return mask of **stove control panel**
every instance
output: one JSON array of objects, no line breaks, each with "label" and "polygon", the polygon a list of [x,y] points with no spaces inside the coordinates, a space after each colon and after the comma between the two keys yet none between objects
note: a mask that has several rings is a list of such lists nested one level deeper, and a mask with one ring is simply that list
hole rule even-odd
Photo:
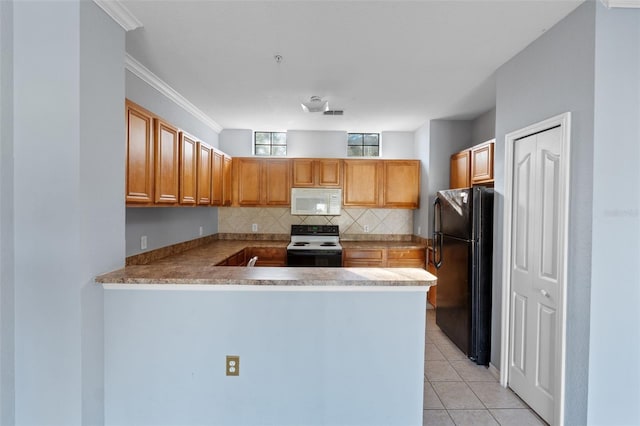
[{"label": "stove control panel", "polygon": [[339,225],[291,225],[291,235],[305,235],[328,236],[339,236]]}]

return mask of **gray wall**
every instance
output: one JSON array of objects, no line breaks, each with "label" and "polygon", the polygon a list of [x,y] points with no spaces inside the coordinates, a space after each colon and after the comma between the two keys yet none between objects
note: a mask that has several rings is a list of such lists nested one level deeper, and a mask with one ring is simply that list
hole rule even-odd
[{"label": "gray wall", "polygon": [[[195,208],[179,207],[161,207],[159,208],[126,208],[126,255],[129,256],[169,245],[194,239],[199,237],[199,225],[204,227],[204,236],[217,233],[217,207],[199,207]],[[194,136],[200,140],[214,147],[219,147],[219,135],[213,130],[129,71],[126,71],[126,97]],[[148,239],[148,245],[146,250],[141,250],[140,239],[141,235],[146,235]]]},{"label": "gray wall", "polygon": [[[450,156],[454,153],[469,147],[473,145],[471,132],[472,122],[467,120],[431,120],[430,125],[429,175],[428,190],[428,207],[431,208],[436,197],[437,191],[449,188],[450,172]],[[432,229],[432,224],[428,222],[429,235],[431,235]]]},{"label": "gray wall", "polygon": [[[298,130],[287,130],[287,157],[347,158],[347,131],[320,131]],[[381,158],[388,159],[405,159],[414,158],[414,132],[381,132]],[[231,129],[222,131],[220,135],[220,149],[231,156],[252,156],[253,130],[247,129]]]},{"label": "gray wall", "polygon": [[130,71],[125,70],[126,97],[183,130],[189,133],[198,139],[208,144],[217,148],[219,147],[218,133],[168,98],[142,80]]},{"label": "gray wall", "polygon": [[13,177],[13,2],[3,1],[0,4],[0,58],[0,424],[7,425],[14,424],[15,414],[14,406],[15,398],[14,373],[14,313],[14,293],[15,289],[14,276],[14,250]]},{"label": "gray wall", "polygon": [[[218,232],[218,209],[213,207],[162,207],[158,208],[126,208],[126,255],[129,256],[181,242],[200,238],[199,227],[203,226],[203,236],[211,235]],[[147,236],[147,250],[141,250],[141,236]]]},{"label": "gray wall", "polygon": [[125,221],[123,195],[125,168],[123,160],[125,131],[122,125],[124,87],[123,62],[125,37],[124,30],[91,1],[80,1],[80,77],[79,190],[79,229],[80,261],[72,266],[79,269],[81,276],[81,378],[82,424],[100,424],[104,418],[104,341],[103,290],[94,283],[94,277],[98,274],[114,270],[123,266]]},{"label": "gray wall", "polygon": [[566,111],[572,112],[571,139],[571,166],[569,238],[567,319],[566,398],[565,424],[586,424],[588,364],[592,234],[591,230],[593,143],[594,29],[595,9],[594,2],[586,2],[500,68],[497,72],[496,142],[495,151],[495,185],[496,193],[494,227],[493,310],[492,354],[491,363],[500,366],[500,323],[501,319],[503,214],[504,186],[504,142],[506,134]]},{"label": "gray wall", "polygon": [[124,257],[124,206],[122,192],[124,185],[123,107],[124,95],[124,31],[91,2],[14,2],[14,87],[14,115],[13,119],[15,246],[15,424],[103,424],[103,340],[102,289],[93,283],[94,275],[123,266]]},{"label": "gray wall", "polygon": [[496,109],[492,107],[492,109],[484,113],[473,120],[471,132],[472,136],[473,145],[475,145],[495,138],[495,131]]},{"label": "gray wall", "polygon": [[[106,424],[119,426],[160,425],[304,425],[308,426],[335,425],[420,425],[423,417],[425,293],[405,291],[339,291],[207,290],[189,291],[171,289],[154,291],[120,289],[105,290],[106,381]],[[224,355],[240,355],[240,376],[224,377]]]},{"label": "gray wall", "polygon": [[637,187],[640,182],[640,58],[640,10],[608,9],[598,3],[596,15],[595,64],[595,103],[593,181],[593,229],[592,240],[597,243],[592,246],[590,338],[589,363],[588,423],[594,425],[640,424],[640,365],[636,357],[640,351],[640,311],[637,306],[640,301],[640,289],[638,282],[640,271],[640,192]]},{"label": "gray wall", "polygon": [[429,121],[414,132],[414,157],[421,160],[420,189],[420,204],[419,208],[415,210],[413,219],[414,225],[413,233],[424,238],[430,238],[428,221],[429,223],[429,213],[430,207],[428,199],[429,190],[428,185],[430,177],[429,157],[430,147],[430,130]]}]

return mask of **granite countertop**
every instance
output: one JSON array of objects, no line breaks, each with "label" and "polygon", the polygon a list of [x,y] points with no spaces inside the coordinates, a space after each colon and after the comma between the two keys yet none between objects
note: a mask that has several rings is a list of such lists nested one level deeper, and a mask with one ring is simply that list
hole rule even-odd
[{"label": "granite countertop", "polygon": [[214,266],[243,249],[251,247],[269,247],[285,249],[290,241],[271,241],[249,240],[217,240],[212,242],[186,251],[153,261],[150,265],[172,265],[177,264],[198,267]]},{"label": "granite countertop", "polygon": [[[345,287],[363,286],[376,287],[424,287],[436,284],[436,277],[421,268],[322,268],[254,267],[214,266],[240,250],[251,247],[261,247],[286,248],[289,241],[231,240],[216,240],[188,250],[159,259],[143,265],[129,265],[124,268],[97,277],[95,282],[107,285],[114,284],[113,288],[128,284],[191,284],[228,285],[324,287],[338,286]],[[425,248],[424,244],[409,242],[385,241],[340,241],[345,248]]]},{"label": "granite countertop", "polygon": [[336,286],[427,287],[435,284],[436,278],[421,268],[326,268],[304,267],[295,268],[283,267],[235,267],[213,266],[195,268],[187,265],[176,264],[172,266],[144,265],[129,266],[123,269],[97,277],[95,282],[107,284],[194,284],[272,286],[318,286],[327,287]]}]

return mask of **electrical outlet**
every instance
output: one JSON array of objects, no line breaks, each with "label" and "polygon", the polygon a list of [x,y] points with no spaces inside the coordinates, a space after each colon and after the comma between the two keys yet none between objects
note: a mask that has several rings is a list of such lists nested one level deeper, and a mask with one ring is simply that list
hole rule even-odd
[{"label": "electrical outlet", "polygon": [[239,356],[226,356],[226,375],[229,376],[239,376],[239,369],[240,367]]},{"label": "electrical outlet", "polygon": [[199,229],[199,236],[203,236],[203,226],[200,226]]},{"label": "electrical outlet", "polygon": [[421,226],[418,226],[418,235],[421,235]]},{"label": "electrical outlet", "polygon": [[369,230],[369,225],[364,225],[364,227],[363,228],[365,233],[368,233],[370,229]]},{"label": "electrical outlet", "polygon": [[257,232],[258,230],[258,224],[254,223],[253,225],[252,223],[252,232]]},{"label": "electrical outlet", "polygon": [[142,250],[147,249],[147,236],[145,235],[146,236],[141,236],[140,245]]}]

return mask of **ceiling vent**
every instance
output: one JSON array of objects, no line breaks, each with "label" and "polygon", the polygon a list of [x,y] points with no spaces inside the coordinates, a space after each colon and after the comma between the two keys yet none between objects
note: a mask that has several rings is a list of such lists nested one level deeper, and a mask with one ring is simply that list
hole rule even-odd
[{"label": "ceiling vent", "polygon": [[322,114],[326,115],[335,116],[340,116],[344,115],[344,110],[327,110]]}]

